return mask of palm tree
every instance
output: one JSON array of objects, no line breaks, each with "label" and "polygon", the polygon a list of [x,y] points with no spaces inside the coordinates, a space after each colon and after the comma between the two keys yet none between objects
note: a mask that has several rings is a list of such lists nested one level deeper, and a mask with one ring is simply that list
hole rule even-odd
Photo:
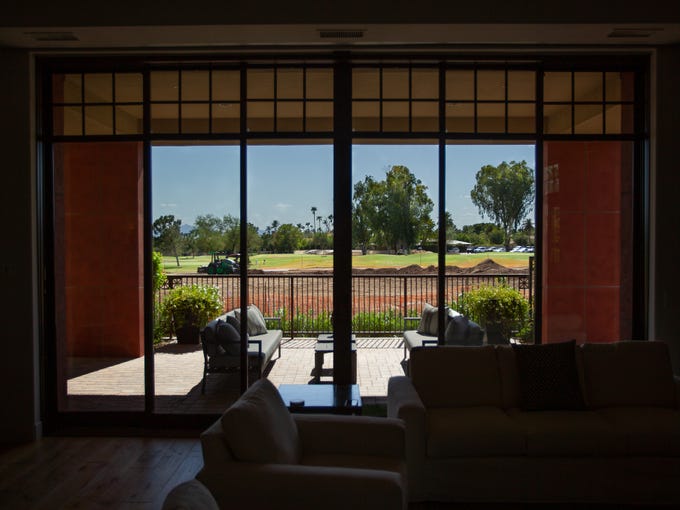
[{"label": "palm tree", "polygon": [[317,207],[313,206],[311,207],[311,211],[313,214],[313,222],[314,230],[316,233],[316,215]]}]

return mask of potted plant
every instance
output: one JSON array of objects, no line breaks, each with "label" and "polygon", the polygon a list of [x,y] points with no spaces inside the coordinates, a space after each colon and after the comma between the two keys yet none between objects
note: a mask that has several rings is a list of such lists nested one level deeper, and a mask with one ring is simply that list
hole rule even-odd
[{"label": "potted plant", "polygon": [[505,285],[485,286],[470,291],[459,297],[457,309],[462,313],[486,329],[487,337],[490,344],[508,343],[512,335],[525,334],[529,326],[529,303],[520,292]]},{"label": "potted plant", "polygon": [[223,310],[223,304],[217,288],[212,286],[188,285],[173,288],[166,297],[163,304],[165,314],[171,321],[179,344],[194,344],[199,343],[199,330]]}]

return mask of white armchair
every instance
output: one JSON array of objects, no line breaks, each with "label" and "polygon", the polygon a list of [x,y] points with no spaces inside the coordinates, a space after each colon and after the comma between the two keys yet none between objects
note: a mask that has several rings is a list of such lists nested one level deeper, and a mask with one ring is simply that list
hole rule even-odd
[{"label": "white armchair", "polygon": [[355,416],[315,415],[291,415],[273,384],[268,379],[260,379],[201,436],[204,461],[204,467],[197,477],[210,491],[222,508],[294,509],[319,507],[327,510],[352,508],[356,510],[406,509],[405,478],[404,423],[396,419]]}]

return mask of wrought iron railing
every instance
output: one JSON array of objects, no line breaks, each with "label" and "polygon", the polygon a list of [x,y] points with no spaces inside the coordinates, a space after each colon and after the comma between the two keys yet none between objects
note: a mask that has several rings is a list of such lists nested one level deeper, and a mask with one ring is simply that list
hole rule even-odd
[{"label": "wrought iron railing", "polygon": [[[437,274],[384,274],[356,275],[352,275],[353,332],[365,336],[399,334],[405,330],[404,318],[419,315],[425,303],[437,304]],[[331,331],[330,315],[333,309],[333,279],[331,274],[253,274],[248,277],[248,294],[250,303],[255,303],[266,316],[281,317],[285,335],[292,338],[298,336],[310,336]],[[447,304],[457,301],[462,294],[485,285],[506,285],[521,292],[533,309],[534,287],[534,276],[532,263],[527,274],[445,274],[445,300]],[[225,311],[240,306],[240,277],[236,275],[200,275],[170,275],[165,286],[158,294],[159,304],[170,289],[178,285],[199,284],[217,286],[224,301]]]}]

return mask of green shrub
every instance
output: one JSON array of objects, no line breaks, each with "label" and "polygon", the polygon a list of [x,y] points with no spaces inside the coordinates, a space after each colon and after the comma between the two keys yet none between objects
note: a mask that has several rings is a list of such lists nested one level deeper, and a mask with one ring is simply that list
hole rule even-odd
[{"label": "green shrub", "polygon": [[530,334],[527,330],[530,326],[530,314],[529,303],[520,292],[502,284],[498,286],[484,286],[461,295],[455,308],[461,313],[484,327],[488,333],[492,330],[498,331],[505,341],[512,336],[518,336]]},{"label": "green shrub", "polygon": [[152,254],[152,276],[154,296],[166,282],[167,278],[164,268],[162,253],[154,251]]},{"label": "green shrub", "polygon": [[186,325],[194,325],[201,327],[218,315],[223,311],[223,304],[218,289],[211,286],[189,285],[176,287],[169,291],[163,303],[162,309],[165,320],[171,319],[175,330]]}]

